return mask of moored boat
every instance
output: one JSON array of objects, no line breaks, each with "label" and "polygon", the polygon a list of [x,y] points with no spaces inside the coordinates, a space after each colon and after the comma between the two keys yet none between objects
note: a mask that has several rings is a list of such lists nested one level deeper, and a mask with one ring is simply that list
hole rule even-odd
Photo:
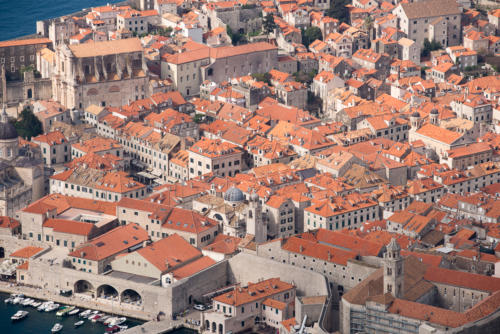
[{"label": "moored boat", "polygon": [[54,333],[61,331],[63,327],[64,326],[59,323],[57,323],[52,327],[51,332]]},{"label": "moored boat", "polygon": [[77,314],[81,311],[79,310],[81,309],[75,308],[67,313],[71,316]]},{"label": "moored boat", "polygon": [[75,309],[75,306],[63,306],[57,311],[56,315],[59,316],[64,316],[71,311]]},{"label": "moored boat", "polygon": [[86,318],[92,313],[92,310],[86,310],[82,312],[79,315],[79,317]]},{"label": "moored boat", "polygon": [[117,318],[113,318],[113,320],[109,322],[109,326],[120,325],[127,321],[127,318],[125,317],[115,317]]},{"label": "moored boat", "polygon": [[74,324],[75,327],[78,327],[84,324],[84,320],[81,320],[75,323]]},{"label": "moored boat", "polygon": [[11,316],[11,320],[14,321],[16,321],[24,319],[29,313],[29,312],[22,310],[20,310],[15,313],[15,314]]},{"label": "moored boat", "polygon": [[12,304],[18,304],[22,303],[24,299],[23,297],[18,296],[14,298],[12,302]]},{"label": "moored boat", "polygon": [[53,304],[49,304],[45,309],[45,312],[50,312],[54,311],[58,309],[60,305],[56,303],[51,303]]},{"label": "moored boat", "polygon": [[24,306],[28,306],[32,304],[34,301],[35,303],[35,300],[30,298],[27,298],[23,300],[22,303],[19,303]]}]

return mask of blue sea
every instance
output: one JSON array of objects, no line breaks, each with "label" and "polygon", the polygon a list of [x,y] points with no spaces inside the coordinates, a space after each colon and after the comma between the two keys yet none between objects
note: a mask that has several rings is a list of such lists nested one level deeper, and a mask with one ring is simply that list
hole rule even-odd
[{"label": "blue sea", "polygon": [[112,3],[121,2],[116,0],[0,0],[0,40],[7,40],[26,35],[36,33],[36,21],[60,16],[76,12],[84,8],[88,8]]},{"label": "blue sea", "polygon": [[[32,307],[19,305],[5,304],[4,301],[9,295],[4,293],[0,293],[0,333],[5,334],[29,334],[50,333],[52,326],[56,323],[61,323],[63,326],[61,333],[70,334],[101,334],[105,332],[106,327],[101,323],[93,323],[87,320],[81,327],[75,328],[73,324],[81,319],[77,316],[56,317],[55,312],[46,313],[38,311]],[[26,310],[30,314],[23,320],[16,322],[11,321],[10,317],[19,310]],[[144,322],[130,319],[125,324],[130,327],[134,327]]]}]

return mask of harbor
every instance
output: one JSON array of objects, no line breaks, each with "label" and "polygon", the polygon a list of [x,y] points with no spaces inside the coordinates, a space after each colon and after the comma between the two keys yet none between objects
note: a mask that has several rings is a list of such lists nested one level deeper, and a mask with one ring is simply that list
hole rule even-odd
[{"label": "harbor", "polygon": [[[3,332],[10,333],[48,333],[52,332],[69,333],[84,333],[88,334],[103,333],[109,333],[118,331],[118,327],[109,326],[109,323],[105,321],[92,321],[92,313],[95,318],[98,314],[102,314],[101,318],[104,318],[105,314],[95,310],[90,310],[87,314],[88,318],[78,315],[88,309],[79,309],[79,313],[73,312],[71,316],[70,313],[76,309],[66,305],[60,305],[58,308],[51,311],[39,311],[35,306],[39,303],[40,307],[44,301],[39,300],[27,297],[22,297],[13,304],[14,299],[11,295],[4,293],[0,293],[0,315],[0,326]],[[106,315],[108,322],[112,320],[117,324],[131,328],[142,324],[141,320],[126,318],[125,320],[120,316],[114,316]],[[64,311],[70,309],[66,314],[58,316],[56,311],[61,309]],[[23,305],[24,300],[32,299],[33,302]],[[9,298],[13,298],[8,302],[4,301]],[[13,316],[17,315],[21,316],[18,318]]]}]

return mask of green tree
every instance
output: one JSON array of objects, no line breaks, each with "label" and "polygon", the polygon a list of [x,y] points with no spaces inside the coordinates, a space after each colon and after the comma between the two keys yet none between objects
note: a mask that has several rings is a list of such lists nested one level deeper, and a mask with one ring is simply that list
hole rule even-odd
[{"label": "green tree", "polygon": [[328,16],[337,19],[341,22],[343,22],[348,23],[349,19],[349,12],[347,7],[345,6],[351,4],[351,0],[332,0],[330,8],[326,11],[326,16]]},{"label": "green tree", "polygon": [[425,40],[424,38],[424,47],[421,52],[421,56],[424,57],[425,57],[429,56],[431,51],[433,51],[438,50],[442,48],[442,46],[439,42],[434,40],[430,41],[426,38]]},{"label": "green tree", "polygon": [[374,21],[372,17],[370,16],[366,16],[363,23],[364,29],[368,32],[370,32],[373,27]]},{"label": "green tree", "polygon": [[239,44],[245,44],[247,41],[245,35],[235,32],[233,32],[229,25],[227,25],[226,28],[228,36],[230,37],[233,45],[235,46]]},{"label": "green tree", "polygon": [[273,32],[276,27],[276,24],[274,20],[274,16],[273,14],[269,14],[264,18],[263,23],[264,31],[269,34],[269,33]]},{"label": "green tree", "polygon": [[204,120],[204,115],[200,114],[195,114],[195,115],[193,119],[194,122],[197,123],[202,123]]},{"label": "green tree", "polygon": [[39,120],[29,108],[24,108],[21,113],[17,121],[15,121],[14,125],[19,135],[20,136],[28,140],[43,133],[43,128],[41,123]]},{"label": "green tree", "polygon": [[312,71],[308,73],[301,71],[300,71],[293,73],[293,74],[295,81],[303,83],[308,85],[311,84],[314,78],[317,74],[317,72],[316,70],[312,70]]},{"label": "green tree", "polygon": [[321,31],[318,27],[312,26],[305,29],[307,30],[302,30],[302,44],[306,47],[307,47],[313,42],[316,40],[322,40],[322,33]]},{"label": "green tree", "polygon": [[266,72],[267,73],[253,73],[252,76],[255,80],[267,83],[269,85],[271,85],[271,80],[270,82],[271,77],[270,73]]}]

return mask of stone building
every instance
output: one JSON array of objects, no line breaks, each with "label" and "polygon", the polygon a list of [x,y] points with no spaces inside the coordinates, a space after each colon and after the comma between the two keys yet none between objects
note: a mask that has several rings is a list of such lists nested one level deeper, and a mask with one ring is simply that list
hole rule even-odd
[{"label": "stone building", "polygon": [[417,45],[423,46],[425,39],[438,41],[444,47],[458,45],[461,40],[461,18],[462,14],[460,8],[455,0],[426,0],[424,1],[413,1],[409,3],[401,3],[393,10],[393,14],[398,17],[399,25],[401,30],[406,33],[407,37],[417,43]]},{"label": "stone building", "polygon": [[207,15],[212,29],[221,26],[229,26],[232,31],[246,34],[261,30],[262,25],[262,17],[260,16],[261,10],[260,6],[248,3],[244,8],[240,2],[210,2],[204,6],[203,10]]},{"label": "stone building", "polygon": [[45,180],[43,170],[43,161],[38,157],[31,157],[32,151],[20,152],[18,135],[16,129],[9,121],[5,109],[0,116],[0,216],[7,216],[14,217],[17,211],[28,205],[31,201],[39,198],[44,194]]},{"label": "stone building", "polygon": [[193,209],[218,222],[221,228],[223,234],[235,237],[243,237],[247,234],[253,235],[256,242],[263,242],[267,240],[267,229],[268,221],[267,217],[263,212],[261,204],[255,194],[251,195],[247,202],[243,193],[239,188],[231,187],[225,193],[223,199],[212,194],[202,196],[193,200]]},{"label": "stone building", "polygon": [[148,83],[148,73],[140,40],[136,38],[117,40],[71,45],[61,45],[56,48],[54,75],[52,81],[54,99],[58,101],[70,109],[74,108],[82,110],[92,104],[104,106],[120,106],[125,105],[132,101],[144,98],[149,94]]},{"label": "stone building", "polygon": [[188,149],[189,159],[189,172],[190,178],[192,178],[209,173],[222,176],[232,176],[237,174],[244,170],[243,151],[235,145],[228,142],[223,142],[218,140],[203,138]]},{"label": "stone building", "polygon": [[20,71],[22,67],[34,66],[36,69],[36,55],[38,51],[52,45],[51,39],[43,38],[37,38],[35,39],[25,39],[0,42],[0,66],[4,66],[6,70],[6,76],[8,80],[17,80],[22,79]]},{"label": "stone building", "polygon": [[276,46],[264,42],[260,42],[236,46],[231,46],[212,48],[203,46],[197,49],[180,53],[165,55],[162,60],[161,71],[161,79],[172,79],[174,86],[179,92],[185,96],[191,96],[200,93],[200,86],[203,81],[208,80],[218,83],[232,78],[239,77],[252,73],[264,73],[274,68],[277,68],[278,54]]},{"label": "stone building", "polygon": [[51,166],[57,164],[69,162],[71,160],[70,147],[71,145],[62,132],[58,131],[54,131],[32,138],[32,141],[40,146],[44,162],[47,166]]},{"label": "stone building", "polygon": [[343,295],[340,307],[340,333],[354,333],[358,332],[369,333],[391,332],[406,333],[473,333],[477,331],[494,334],[500,322],[500,279],[481,275],[441,268],[416,257],[412,254],[406,257],[402,257],[400,247],[394,238],[392,239],[382,260],[383,265],[355,287]]}]

